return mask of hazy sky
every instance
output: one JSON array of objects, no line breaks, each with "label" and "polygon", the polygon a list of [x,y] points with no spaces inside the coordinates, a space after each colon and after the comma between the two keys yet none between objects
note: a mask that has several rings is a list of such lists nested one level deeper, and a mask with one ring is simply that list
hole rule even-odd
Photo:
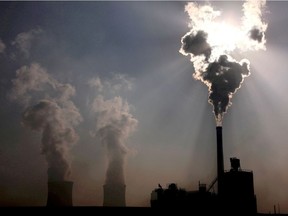
[{"label": "hazy sky", "polygon": [[[133,131],[125,131],[130,135],[122,147],[127,151],[125,168],[126,196],[128,206],[149,206],[150,193],[160,182],[163,186],[174,181],[180,187],[190,190],[197,189],[199,180],[208,184],[216,177],[216,140],[215,123],[212,106],[207,102],[208,94],[207,87],[192,78],[193,67],[188,58],[179,53],[181,38],[189,30],[188,26],[189,18],[184,9],[186,2],[132,2],[116,2],[0,2],[0,119],[0,205],[45,205],[47,196],[47,163],[45,157],[41,152],[41,133],[33,131],[21,124],[23,112],[28,103],[35,105],[39,99],[56,98],[57,103],[63,102],[58,87],[67,84],[75,88],[75,93],[66,97],[65,101],[75,105],[82,118],[72,128],[78,136],[78,142],[70,148],[71,174],[69,179],[74,181],[73,198],[74,205],[94,205],[101,206],[103,202],[103,189],[107,166],[107,150],[95,133],[99,125],[95,111],[94,99],[104,97],[103,108],[116,101],[123,113],[134,121]],[[235,53],[234,58],[246,58],[250,59],[251,73],[231,100],[233,104],[224,116],[223,127],[224,155],[225,169],[230,169],[229,156],[241,158],[241,168],[253,170],[255,190],[259,212],[273,211],[273,205],[279,203],[282,212],[288,212],[288,177],[286,165],[288,161],[288,102],[287,93],[288,43],[288,2],[268,1],[266,11],[263,16],[268,25],[266,36],[266,51]],[[26,104],[11,100],[7,97],[12,91],[12,80],[16,78],[16,71],[26,70],[31,70],[35,67],[44,72],[46,82],[54,88],[34,86],[34,93],[31,82],[24,91],[31,98]],[[242,15],[241,6],[242,2],[226,1],[210,2],[217,9],[223,11],[223,15],[228,21],[237,25]]]}]

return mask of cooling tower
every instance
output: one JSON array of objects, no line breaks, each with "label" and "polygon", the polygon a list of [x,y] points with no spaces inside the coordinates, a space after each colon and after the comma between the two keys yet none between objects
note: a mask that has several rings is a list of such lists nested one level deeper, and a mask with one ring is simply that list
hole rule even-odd
[{"label": "cooling tower", "polygon": [[126,202],[125,195],[126,186],[121,184],[107,184],[103,186],[104,192],[103,206],[108,207],[124,207],[126,206]]},{"label": "cooling tower", "polygon": [[54,206],[73,206],[72,200],[72,196],[73,182],[69,181],[51,181],[49,182],[48,183],[48,191],[47,206],[51,207]]},{"label": "cooling tower", "polygon": [[222,127],[218,126],[216,127],[217,143],[217,169],[218,187],[218,195],[222,195],[223,189],[223,182],[224,168],[223,151],[222,131]]}]

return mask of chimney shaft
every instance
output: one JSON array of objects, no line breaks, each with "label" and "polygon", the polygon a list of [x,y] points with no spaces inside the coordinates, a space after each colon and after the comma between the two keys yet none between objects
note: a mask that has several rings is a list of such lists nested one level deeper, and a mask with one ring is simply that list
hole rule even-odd
[{"label": "chimney shaft", "polygon": [[217,140],[217,168],[218,186],[218,195],[220,195],[222,194],[223,182],[224,168],[223,151],[222,131],[222,127],[221,126],[217,126],[216,128]]},{"label": "chimney shaft", "polygon": [[48,191],[47,206],[51,207],[56,206],[73,206],[72,200],[72,196],[73,182],[69,181],[51,181],[49,182],[48,183]]}]

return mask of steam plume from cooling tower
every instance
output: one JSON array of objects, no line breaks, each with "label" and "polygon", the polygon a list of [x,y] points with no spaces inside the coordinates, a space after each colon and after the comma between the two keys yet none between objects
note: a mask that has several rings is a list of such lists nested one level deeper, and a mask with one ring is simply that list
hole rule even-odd
[{"label": "steam plume from cooling tower", "polygon": [[112,91],[113,93],[116,87],[119,91],[122,88],[131,88],[130,83],[123,77],[119,79],[103,82],[98,78],[94,80],[94,84],[89,82],[90,86],[96,87],[98,91],[98,94],[93,101],[91,108],[92,112],[96,113],[96,134],[100,139],[101,143],[105,145],[107,149],[108,163],[108,167],[106,172],[106,176],[105,185],[125,185],[124,170],[125,156],[128,151],[128,149],[125,144],[128,138],[135,130],[138,123],[137,119],[134,118],[130,112],[130,105],[119,96],[114,96],[109,99],[105,99],[102,90],[104,88],[105,92]]},{"label": "steam plume from cooling tower", "polygon": [[236,50],[241,51],[265,49],[265,32],[267,28],[267,24],[262,21],[262,12],[267,1],[263,1],[248,0],[243,4],[242,9],[244,14],[241,20],[242,24],[239,28],[217,20],[222,12],[215,10],[209,5],[200,6],[195,3],[189,3],[185,6],[185,10],[188,14],[191,20],[189,27],[192,29],[182,37],[181,41],[182,45],[180,51],[185,56],[190,55],[194,68],[193,78],[201,81],[208,87],[209,93],[209,101],[213,106],[217,126],[222,126],[223,117],[231,103],[231,99],[234,93],[240,88],[244,78],[250,75],[249,62],[246,58],[238,61],[231,56],[231,52]]},{"label": "steam plume from cooling tower", "polygon": [[[78,110],[74,104],[69,98],[75,94],[75,88],[69,84],[63,84],[54,79],[38,64],[34,63],[29,66],[24,66],[16,71],[16,78],[12,81],[13,87],[9,96],[13,100],[17,101],[25,105],[25,110],[22,115],[22,124],[31,129],[42,133],[42,137],[41,141],[42,145],[42,152],[45,156],[48,164],[48,181],[63,181],[69,176],[70,172],[69,150],[78,141],[78,136],[74,128],[82,119],[82,118]],[[35,103],[33,97],[42,98]],[[45,90],[45,96],[39,96],[39,93],[44,92]],[[53,98],[47,93],[50,93],[53,92]]]}]

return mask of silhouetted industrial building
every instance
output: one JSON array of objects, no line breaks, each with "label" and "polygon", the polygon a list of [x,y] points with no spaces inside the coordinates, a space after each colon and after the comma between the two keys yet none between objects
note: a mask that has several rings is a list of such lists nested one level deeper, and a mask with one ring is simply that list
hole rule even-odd
[{"label": "silhouetted industrial building", "polygon": [[51,181],[49,182],[48,183],[48,192],[47,205],[48,207],[59,206],[73,206],[72,200],[72,196],[73,182],[69,181]]},{"label": "silhouetted industrial building", "polygon": [[[246,214],[257,214],[257,206],[256,197],[254,194],[253,171],[242,170],[240,166],[240,160],[236,158],[230,158],[231,168],[229,171],[224,171],[222,133],[222,127],[216,127],[217,141],[217,176],[207,189],[206,184],[199,184],[199,189],[196,191],[187,191],[178,187],[175,183],[170,184],[167,189],[163,189],[161,185],[151,193],[151,208],[187,208],[193,212],[209,213]],[[218,193],[212,192],[211,191],[217,181],[217,185]]]},{"label": "silhouetted industrial building", "polygon": [[151,208],[175,208],[179,209],[188,208],[193,212],[211,213],[212,211],[215,212],[217,198],[216,194],[206,191],[206,185],[199,184],[199,191],[187,191],[184,189],[178,188],[175,183],[170,183],[167,189],[163,189],[161,186],[153,191],[152,190],[151,197]]},{"label": "silhouetted industrial building", "polygon": [[245,170],[241,170],[240,165],[240,160],[236,158],[230,158],[231,168],[229,172],[224,172],[223,185],[224,185],[223,190],[223,196],[222,196],[224,207],[227,205],[229,206],[229,211],[232,210],[239,209],[238,212],[243,213],[257,213],[257,207],[256,196],[254,195],[253,172]]},{"label": "silhouetted industrial building", "polygon": [[103,186],[104,192],[103,206],[108,207],[125,207],[126,205],[126,201],[125,194],[126,186],[122,184],[107,184]]}]

